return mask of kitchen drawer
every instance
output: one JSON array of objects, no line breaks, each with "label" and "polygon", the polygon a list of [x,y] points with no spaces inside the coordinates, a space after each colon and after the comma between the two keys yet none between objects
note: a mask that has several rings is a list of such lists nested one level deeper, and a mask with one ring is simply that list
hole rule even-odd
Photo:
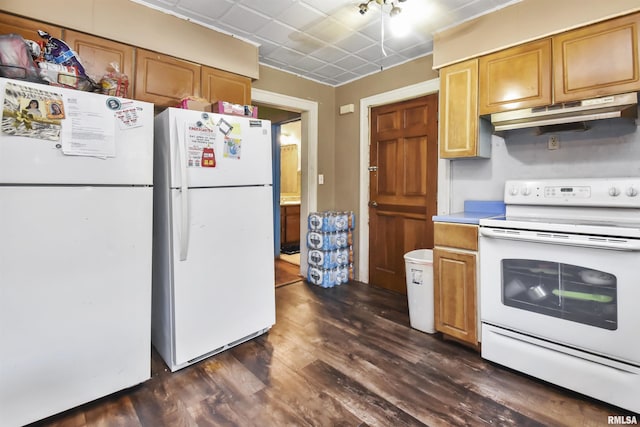
[{"label": "kitchen drawer", "polygon": [[475,225],[452,223],[435,222],[434,225],[434,246],[443,246],[474,251],[478,251],[478,227]]}]

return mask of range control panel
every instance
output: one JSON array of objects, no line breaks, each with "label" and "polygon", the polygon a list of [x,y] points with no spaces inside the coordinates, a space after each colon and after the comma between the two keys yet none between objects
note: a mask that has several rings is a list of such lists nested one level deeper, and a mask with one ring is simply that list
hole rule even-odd
[{"label": "range control panel", "polygon": [[549,205],[582,206],[620,207],[640,208],[640,177],[636,178],[623,177],[621,178],[595,178],[561,179],[510,180],[505,183],[504,200],[506,204]]}]

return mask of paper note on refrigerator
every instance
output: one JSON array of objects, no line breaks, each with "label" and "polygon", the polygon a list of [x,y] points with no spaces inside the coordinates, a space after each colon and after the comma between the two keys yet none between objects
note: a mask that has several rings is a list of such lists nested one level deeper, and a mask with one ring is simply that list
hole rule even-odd
[{"label": "paper note on refrigerator", "polygon": [[113,112],[108,109],[100,97],[77,96],[68,98],[65,103],[67,116],[62,132],[62,149],[64,154],[68,155],[89,156],[106,158],[116,156],[115,136],[115,129]]},{"label": "paper note on refrigerator", "polygon": [[188,167],[216,167],[215,149],[216,133],[215,129],[210,128],[201,122],[186,125],[186,145],[188,152]]}]

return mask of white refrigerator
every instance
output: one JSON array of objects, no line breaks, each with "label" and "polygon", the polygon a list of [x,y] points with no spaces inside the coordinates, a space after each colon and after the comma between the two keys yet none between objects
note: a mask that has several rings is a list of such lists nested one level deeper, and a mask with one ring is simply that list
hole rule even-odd
[{"label": "white refrigerator", "polygon": [[269,121],[179,109],[169,108],[155,118],[154,225],[152,340],[154,346],[172,372],[267,332],[275,322],[275,282],[273,244],[273,223],[271,126]]},{"label": "white refrigerator", "polygon": [[150,378],[150,337],[152,246],[153,105],[73,90],[0,78],[0,102],[3,108],[0,143],[0,427],[11,427],[24,425],[140,383]]}]

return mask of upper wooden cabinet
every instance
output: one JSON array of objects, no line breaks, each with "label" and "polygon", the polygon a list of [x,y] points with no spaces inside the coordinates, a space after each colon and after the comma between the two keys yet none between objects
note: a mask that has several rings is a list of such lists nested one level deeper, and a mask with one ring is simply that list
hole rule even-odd
[{"label": "upper wooden cabinet", "polygon": [[556,103],[597,97],[640,90],[640,14],[634,14],[563,33],[553,37],[554,89]]},{"label": "upper wooden cabinet", "polygon": [[201,65],[143,49],[136,49],[136,56],[135,99],[154,103],[160,107],[174,107],[179,104],[180,100],[188,96],[200,96]]},{"label": "upper wooden cabinet", "polygon": [[118,65],[120,71],[126,75],[130,79],[128,97],[132,97],[134,92],[133,84],[134,76],[134,48],[131,46],[105,39],[69,30],[65,30],[64,37],[66,43],[76,52],[77,52],[88,75],[98,83],[100,80],[108,71],[110,64],[114,63]]},{"label": "upper wooden cabinet", "polygon": [[39,36],[37,31],[42,30],[48,32],[53,37],[60,39],[62,39],[62,28],[32,20],[19,17],[3,13],[0,13],[0,34],[8,34],[12,33],[21,35],[24,38],[29,40],[38,41],[42,40]]},{"label": "upper wooden cabinet", "polygon": [[202,86],[202,96],[212,102],[219,101],[224,101],[244,105],[251,105],[251,79],[247,77],[235,74],[206,66],[202,66],[201,76]]},{"label": "upper wooden cabinet", "polygon": [[541,40],[521,45],[484,56],[479,59],[479,74],[480,78],[479,101],[479,114],[484,115],[504,111],[548,105],[552,104],[551,38]]},{"label": "upper wooden cabinet", "polygon": [[440,69],[440,105],[439,109],[440,125],[439,141],[441,158],[490,157],[490,135],[483,132],[484,120],[480,120],[478,114],[478,58],[469,60]]}]

